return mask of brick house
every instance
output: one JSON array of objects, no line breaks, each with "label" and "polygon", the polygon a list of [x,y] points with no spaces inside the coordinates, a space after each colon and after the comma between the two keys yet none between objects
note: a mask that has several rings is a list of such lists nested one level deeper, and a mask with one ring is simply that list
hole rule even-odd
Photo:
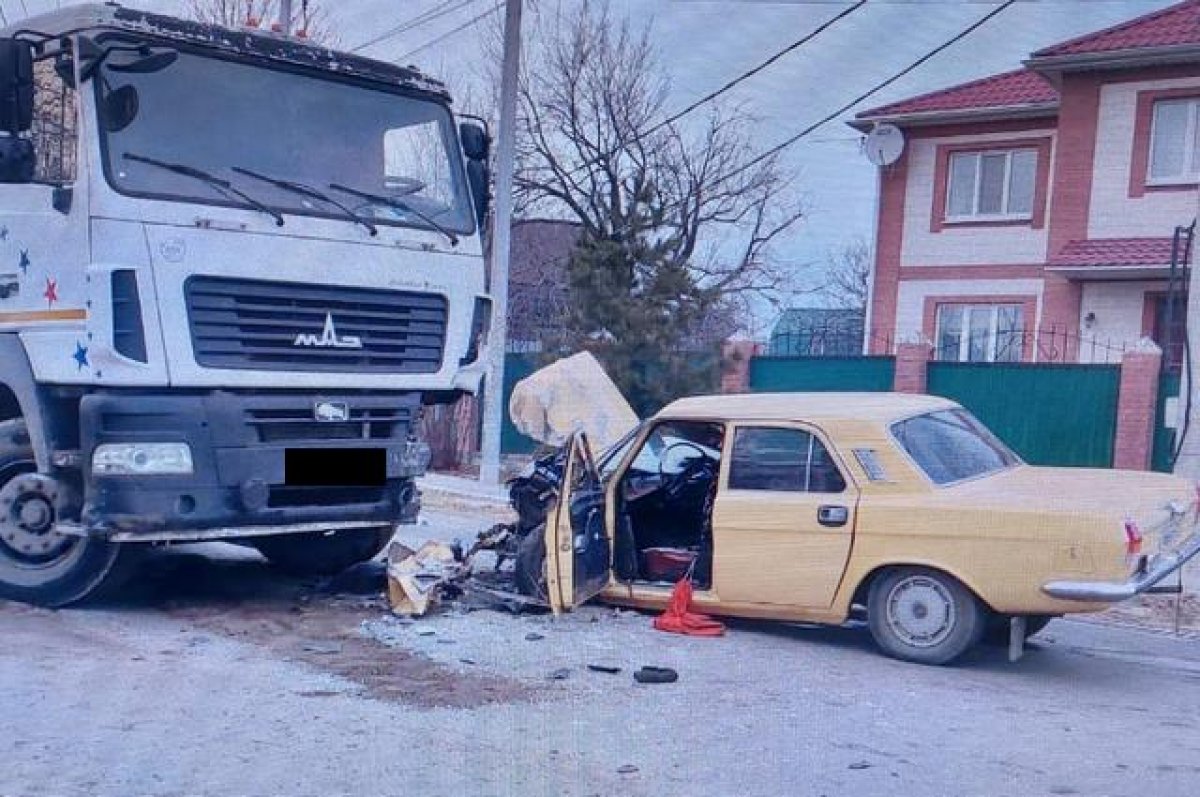
[{"label": "brick house", "polygon": [[869,320],[872,353],[881,353],[886,339],[933,341],[935,359],[978,361],[1099,361],[1146,335],[1169,347],[1167,366],[1179,363],[1183,330],[1168,330],[1168,317],[1181,326],[1186,299],[1168,289],[1176,226],[1190,225],[1197,215],[1200,168],[1200,0],[1188,0],[1160,11],[1035,52],[1020,69],[864,111],[850,123],[864,133],[882,122],[900,127],[907,141],[899,161],[881,169],[876,257]]}]

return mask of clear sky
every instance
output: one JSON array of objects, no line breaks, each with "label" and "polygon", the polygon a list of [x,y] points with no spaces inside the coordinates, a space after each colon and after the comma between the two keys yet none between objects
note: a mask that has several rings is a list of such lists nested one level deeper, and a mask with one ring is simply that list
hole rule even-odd
[{"label": "clear sky", "polygon": [[[992,0],[870,0],[866,6],[725,96],[756,116],[755,143],[767,149],[887,78],[999,5]],[[612,9],[652,25],[672,87],[668,111],[681,108],[820,25],[851,4],[840,0],[611,0]],[[1021,60],[1037,48],[1173,4],[1170,0],[1023,0],[960,43],[864,103],[864,108],[1020,66]],[[796,172],[810,215],[776,253],[796,267],[809,285],[821,284],[821,265],[830,252],[856,237],[871,237],[875,202],[875,170],[859,152],[859,135],[839,121],[824,126],[787,151],[786,165]],[[326,0],[320,3],[333,17],[344,47],[352,48],[434,8],[452,12],[365,48],[364,54],[387,60],[398,59],[444,35],[444,39],[404,59],[448,80],[453,88],[477,92],[483,57],[482,42],[500,11],[456,32],[456,28],[497,6],[496,0]],[[56,6],[55,0],[3,0],[0,4],[9,20]],[[174,13],[185,7],[188,0],[128,0],[127,5]],[[532,15],[565,4],[598,0],[526,0]],[[772,313],[764,309],[759,324],[770,325]],[[813,303],[813,297],[797,297],[795,304]]]}]

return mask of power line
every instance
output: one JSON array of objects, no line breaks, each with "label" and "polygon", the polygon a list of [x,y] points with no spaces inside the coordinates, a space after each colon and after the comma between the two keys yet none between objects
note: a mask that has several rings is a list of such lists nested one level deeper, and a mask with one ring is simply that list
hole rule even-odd
[{"label": "power line", "polygon": [[710,102],[739,84],[761,72],[785,56],[813,39],[838,22],[867,4],[867,0],[859,0],[815,29],[749,70],[745,71],[722,86],[699,99],[652,127],[646,134],[654,132],[677,121],[706,103]]},{"label": "power line", "polygon": [[944,43],[926,53],[906,67],[803,130],[745,163],[723,176],[723,180],[732,178],[772,157],[824,125],[918,68],[939,54],[965,38],[1014,4],[1019,0],[1006,0],[1003,4],[991,11]]},{"label": "power line", "polygon": [[479,0],[443,0],[443,2],[388,30],[352,48],[350,52],[358,52],[393,37],[412,30],[435,20],[443,16],[453,13],[473,4]]},{"label": "power line", "polygon": [[505,5],[504,0],[498,0],[493,6],[460,25],[404,54],[393,60],[398,63],[453,36],[462,31],[476,24]]}]

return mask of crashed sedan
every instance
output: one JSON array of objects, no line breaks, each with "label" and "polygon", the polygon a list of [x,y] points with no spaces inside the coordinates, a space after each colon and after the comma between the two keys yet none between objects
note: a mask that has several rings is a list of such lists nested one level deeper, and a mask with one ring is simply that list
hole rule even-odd
[{"label": "crashed sedan", "polygon": [[691,578],[696,610],[726,616],[838,624],[864,612],[873,638],[885,655],[930,665],[952,662],[988,636],[1017,649],[1056,615],[1098,610],[1161,585],[1200,549],[1197,496],[1192,483],[1170,475],[1125,471],[1034,467],[1024,463],[963,407],[938,397],[892,394],[796,394],[693,397],[674,402],[594,459],[585,433],[573,434],[559,451],[510,487],[521,518],[515,547],[517,586],[561,613],[591,598],[642,609],[663,609],[677,580]]}]

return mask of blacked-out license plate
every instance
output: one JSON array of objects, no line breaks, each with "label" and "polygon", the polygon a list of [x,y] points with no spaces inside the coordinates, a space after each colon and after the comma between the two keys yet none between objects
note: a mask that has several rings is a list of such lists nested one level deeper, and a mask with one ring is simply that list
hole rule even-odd
[{"label": "blacked-out license plate", "polygon": [[378,448],[331,449],[296,449],[290,448],[285,451],[285,485],[303,487],[342,486],[383,486],[386,480],[386,449]]}]

